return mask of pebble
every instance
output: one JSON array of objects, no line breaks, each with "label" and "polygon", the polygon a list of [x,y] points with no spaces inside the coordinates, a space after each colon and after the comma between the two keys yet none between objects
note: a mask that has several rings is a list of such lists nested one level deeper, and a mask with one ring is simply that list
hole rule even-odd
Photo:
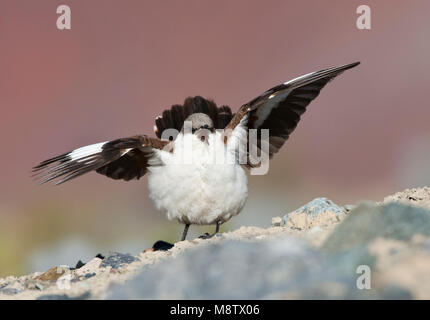
[{"label": "pebble", "polygon": [[281,217],[273,217],[271,221],[271,225],[274,226],[281,226],[283,225],[283,221]]},{"label": "pebble", "polygon": [[74,271],[74,274],[78,276],[84,276],[87,274],[92,273],[96,273],[98,269],[99,269],[101,265],[103,260],[99,258],[95,257],[97,258],[94,258],[84,265]]},{"label": "pebble", "polygon": [[129,264],[138,260],[137,258],[130,254],[124,254],[116,252],[114,252],[104,259],[101,265],[101,267],[107,267],[109,266],[113,268],[113,269],[117,269],[121,267],[121,266],[125,264]]}]

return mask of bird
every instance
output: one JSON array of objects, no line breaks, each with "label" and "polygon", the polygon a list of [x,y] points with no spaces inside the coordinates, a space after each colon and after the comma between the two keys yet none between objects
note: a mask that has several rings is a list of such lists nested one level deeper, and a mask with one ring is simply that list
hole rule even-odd
[{"label": "bird", "polygon": [[149,196],[156,208],[166,214],[169,220],[176,220],[184,225],[181,241],[185,241],[190,225],[215,225],[215,232],[211,234],[205,233],[201,238],[210,238],[219,233],[220,225],[242,212],[248,196],[247,169],[251,170],[261,168],[262,161],[258,162],[258,155],[270,159],[279,151],[296,127],[311,101],[315,99],[326,84],[346,70],[356,67],[361,62],[356,62],[309,73],[278,85],[267,90],[257,97],[239,107],[236,113],[232,113],[230,107],[225,105],[219,106],[212,100],[197,96],[186,98],[182,105],[176,104],[165,110],[155,120],[154,130],[155,136],[138,135],[97,143],[79,148],[41,162],[32,169],[32,175],[42,184],[52,181],[57,185],[93,171],[113,179],[127,181],[140,178],[147,173]]}]

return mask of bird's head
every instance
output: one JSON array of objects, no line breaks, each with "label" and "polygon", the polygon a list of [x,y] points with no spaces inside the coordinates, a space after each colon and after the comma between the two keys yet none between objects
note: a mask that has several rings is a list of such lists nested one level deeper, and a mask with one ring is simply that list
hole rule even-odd
[{"label": "bird's head", "polygon": [[[215,130],[213,122],[211,118],[207,115],[203,113],[195,113],[188,116],[185,120],[185,122],[190,122],[191,124],[191,133],[195,135],[200,139],[203,141],[207,141],[207,138],[208,134],[213,133]],[[184,132],[185,124],[182,129],[182,132]]]}]

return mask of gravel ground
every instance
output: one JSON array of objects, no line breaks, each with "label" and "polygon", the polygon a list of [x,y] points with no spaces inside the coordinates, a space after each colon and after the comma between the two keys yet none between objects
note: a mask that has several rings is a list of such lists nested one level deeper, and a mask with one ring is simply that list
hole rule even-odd
[{"label": "gravel ground", "polygon": [[[104,257],[100,255],[85,263],[78,263],[77,267],[57,266],[43,272],[38,272],[17,278],[12,276],[0,279],[0,299],[224,299],[293,299],[297,298],[338,299],[430,299],[430,187],[406,190],[387,197],[382,202],[340,206],[325,198],[317,198],[297,210],[272,219],[272,226],[268,228],[242,227],[237,230],[216,235],[211,239],[199,239],[179,242],[166,251],[147,249],[136,256],[123,253],[111,253]],[[160,243],[154,248],[164,248]]]}]

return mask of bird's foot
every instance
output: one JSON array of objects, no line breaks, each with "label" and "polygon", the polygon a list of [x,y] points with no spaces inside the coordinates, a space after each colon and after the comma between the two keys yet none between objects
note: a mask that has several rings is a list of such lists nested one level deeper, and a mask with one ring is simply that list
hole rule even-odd
[{"label": "bird's foot", "polygon": [[209,239],[213,237],[213,236],[220,235],[219,233],[220,225],[222,223],[218,222],[216,224],[216,229],[214,233],[212,234],[206,233],[204,234],[199,237],[201,239]]},{"label": "bird's foot", "polygon": [[214,235],[210,235],[210,234],[206,232],[207,233],[205,233],[197,238],[201,239],[208,239],[212,237]]},{"label": "bird's foot", "polygon": [[212,238],[216,236],[220,236],[221,234],[216,232],[216,233],[211,234],[207,233],[204,234],[198,237],[200,239],[208,239]]}]

